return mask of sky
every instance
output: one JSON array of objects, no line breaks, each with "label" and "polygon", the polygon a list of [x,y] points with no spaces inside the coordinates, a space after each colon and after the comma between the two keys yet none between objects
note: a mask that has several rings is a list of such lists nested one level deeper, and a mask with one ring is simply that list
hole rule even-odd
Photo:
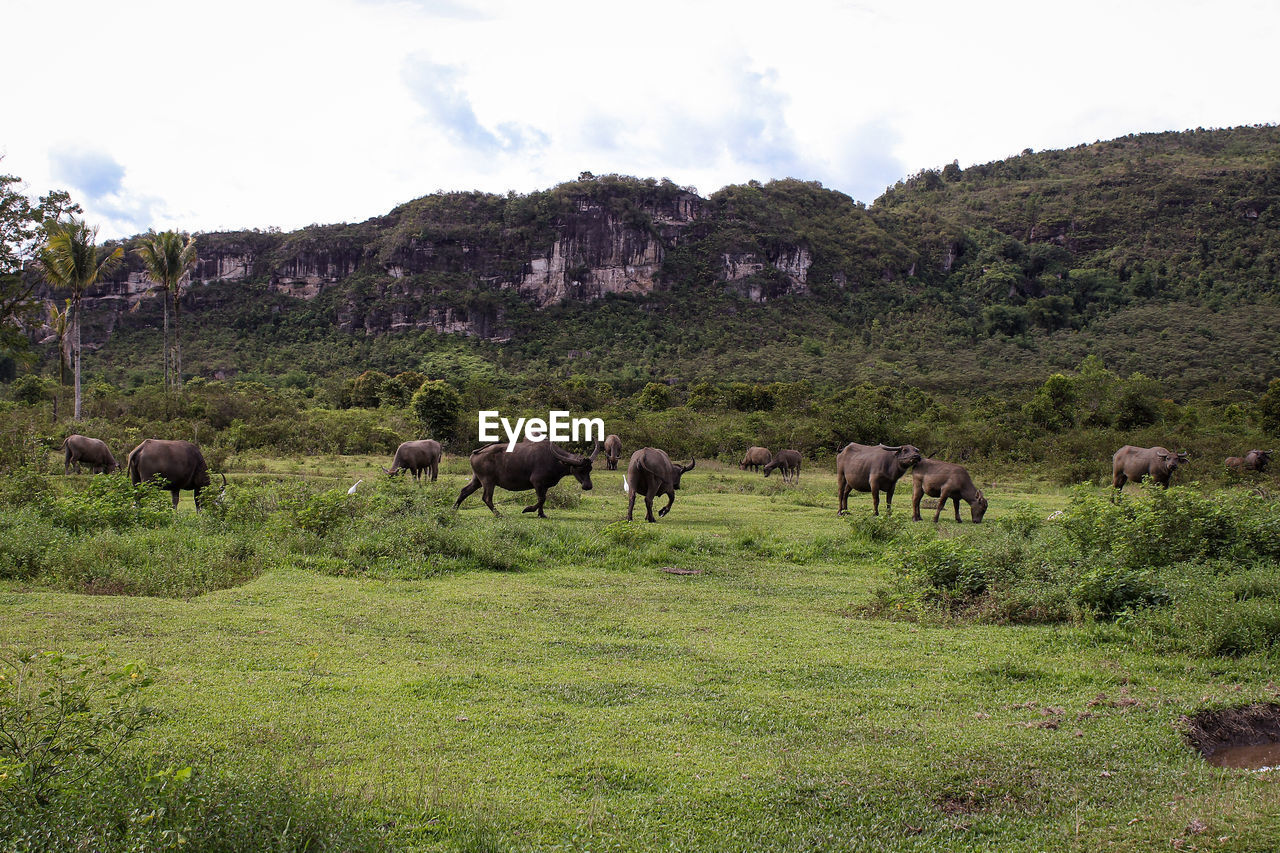
[{"label": "sky", "polygon": [[1057,149],[1133,133],[1280,122],[1280,90],[1272,75],[1280,5],[1272,0],[1106,0],[1059,4],[934,0],[775,0],[768,2],[709,0],[239,0],[142,2],[102,0],[0,0],[7,86],[0,107],[0,173],[21,176],[33,198],[53,188],[69,190],[105,238],[163,229],[203,231],[361,221],[441,189],[528,193],[574,179],[583,171],[666,178],[707,195],[728,184],[788,177],[817,181],[869,204],[901,177],[956,161],[963,167],[1034,150]]}]

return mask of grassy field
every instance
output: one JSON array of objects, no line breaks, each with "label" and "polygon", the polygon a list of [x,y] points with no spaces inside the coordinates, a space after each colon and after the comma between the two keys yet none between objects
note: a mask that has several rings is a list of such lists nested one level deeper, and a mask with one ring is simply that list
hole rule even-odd
[{"label": "grassy field", "polygon": [[[244,584],[183,598],[72,594],[32,580],[0,580],[0,645],[87,653],[104,646],[116,660],[144,661],[154,680],[146,696],[163,714],[137,750],[231,770],[270,766],[297,783],[375,817],[393,846],[427,849],[1026,849],[1180,849],[1271,850],[1280,847],[1280,789],[1268,774],[1212,769],[1183,740],[1179,719],[1200,709],[1276,699],[1280,667],[1272,655],[1214,658],[1154,654],[1128,641],[1122,624],[944,626],[867,618],[863,608],[882,577],[881,546],[858,525],[870,512],[870,496],[854,495],[854,520],[836,519],[834,474],[805,470],[800,487],[700,461],[668,516],[655,525],[626,524],[620,472],[595,471],[590,494],[566,480],[549,501],[547,521],[519,514],[530,495],[501,495],[499,520],[473,496],[455,516],[446,509],[466,480],[464,460],[450,458],[437,484],[385,484],[374,458],[320,457],[296,461],[233,459],[233,485],[280,478],[388,494],[448,520],[447,531],[496,556],[498,569],[448,569],[427,557],[377,551],[381,534],[397,542],[397,522],[316,534],[264,556],[265,569]],[[1044,516],[1067,505],[1067,491],[978,477],[991,500],[988,523],[1027,506]],[[186,496],[171,535],[209,536]],[[370,566],[339,566],[354,553],[340,538],[359,537]],[[910,518],[909,478],[897,495],[893,515]]]}]

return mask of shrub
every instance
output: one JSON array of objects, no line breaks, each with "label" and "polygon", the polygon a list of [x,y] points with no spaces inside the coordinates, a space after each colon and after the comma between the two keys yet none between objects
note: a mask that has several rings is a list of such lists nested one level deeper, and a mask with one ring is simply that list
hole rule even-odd
[{"label": "shrub", "polygon": [[1167,604],[1170,600],[1169,594],[1155,582],[1150,572],[1145,572],[1113,566],[1104,566],[1091,569],[1084,573],[1072,592],[1076,601],[1099,616],[1106,618],[1114,617],[1123,612],[1145,606]]},{"label": "shrub", "polygon": [[93,660],[55,652],[0,650],[0,768],[7,784],[0,788],[0,797],[15,807],[48,803],[56,791],[87,777],[138,734],[154,714],[141,704],[139,691],[150,683],[139,664],[115,665],[103,653]]},{"label": "shrub", "polygon": [[426,380],[412,396],[411,406],[416,416],[430,435],[443,443],[451,441],[457,436],[459,429],[458,423],[462,410],[462,400],[457,391],[448,383],[443,380]]}]

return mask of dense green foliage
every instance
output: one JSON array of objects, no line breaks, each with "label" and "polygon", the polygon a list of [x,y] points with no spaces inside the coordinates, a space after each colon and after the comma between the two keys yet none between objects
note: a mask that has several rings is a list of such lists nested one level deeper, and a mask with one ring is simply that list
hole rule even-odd
[{"label": "dense green foliage", "polygon": [[929,618],[1030,622],[1096,619],[1123,621],[1137,642],[1193,654],[1240,655],[1270,651],[1280,640],[1280,501],[1239,490],[1204,495],[1186,488],[1147,488],[1140,497],[1111,501],[1084,487],[1077,489],[1067,507],[1045,520],[1029,508],[998,521],[995,531],[972,531],[947,538],[898,536],[885,556],[891,582],[877,593],[873,613]]},{"label": "dense green foliage", "polygon": [[[326,377],[425,371],[436,354],[461,354],[485,362],[501,376],[531,380],[580,376],[633,391],[650,381],[794,381],[805,378],[827,385],[901,382],[947,394],[1016,390],[1094,354],[1123,376],[1141,371],[1176,399],[1240,389],[1259,394],[1280,371],[1280,357],[1269,332],[1280,323],[1277,299],[1280,128],[1248,127],[1229,130],[1139,135],[962,169],[926,170],[892,188],[869,208],[812,182],[790,179],[730,186],[702,200],[669,182],[596,175],[527,195],[452,193],[424,197],[362,224],[311,227],[291,234],[244,232],[199,235],[203,255],[246,252],[255,259],[247,280],[195,286],[182,303],[191,318],[186,364],[193,375],[283,379],[314,386]],[[665,246],[657,289],[646,295],[613,295],[590,301],[571,298],[539,309],[510,286],[557,240],[601,228],[599,214]],[[160,376],[155,339],[161,319],[159,300],[144,300],[135,312],[86,318],[86,334],[103,341],[100,375],[127,386]],[[303,277],[302,266],[340,276],[309,300],[284,295],[270,285],[279,276]],[[724,280],[726,257],[756,258],[763,268],[745,279]],[[477,335],[469,340],[427,329],[446,315]],[[699,206],[677,235],[665,222],[682,203]],[[589,276],[592,257],[567,259],[570,276]],[[787,270],[803,254],[809,261],[803,286]]]}]

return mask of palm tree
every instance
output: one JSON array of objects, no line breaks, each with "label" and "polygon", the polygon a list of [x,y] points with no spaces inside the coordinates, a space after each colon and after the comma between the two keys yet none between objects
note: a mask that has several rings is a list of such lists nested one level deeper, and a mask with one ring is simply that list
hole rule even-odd
[{"label": "palm tree", "polygon": [[66,223],[56,221],[49,224],[47,230],[48,236],[39,253],[37,263],[45,279],[52,287],[71,291],[70,304],[72,315],[72,349],[74,380],[74,420],[81,420],[81,374],[80,303],[84,294],[100,277],[115,268],[123,258],[123,248],[119,247],[104,256],[96,245],[97,227],[90,227],[83,221],[71,216]]},{"label": "palm tree", "polygon": [[169,326],[169,301],[171,294],[174,301],[175,340],[174,383],[181,388],[181,364],[180,345],[177,341],[178,333],[178,309],[181,283],[197,260],[194,238],[169,231],[157,234],[151,230],[135,252],[142,260],[150,277],[161,287],[164,304],[164,376],[166,392],[170,385]]},{"label": "palm tree", "polygon": [[57,337],[59,349],[59,368],[57,389],[54,398],[54,418],[56,422],[59,403],[65,384],[65,368],[67,360],[67,335],[71,304],[71,300],[67,299],[61,311],[54,302],[48,305],[49,322]]}]

